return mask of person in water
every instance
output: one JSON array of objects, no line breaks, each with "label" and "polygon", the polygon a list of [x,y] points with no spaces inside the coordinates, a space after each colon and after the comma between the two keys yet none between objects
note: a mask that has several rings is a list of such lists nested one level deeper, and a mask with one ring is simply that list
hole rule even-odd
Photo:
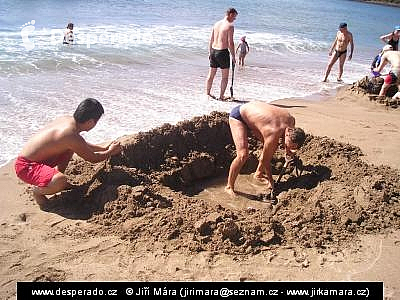
[{"label": "person in water", "polygon": [[326,82],[332,68],[335,63],[339,58],[339,72],[337,78],[337,82],[342,82],[343,69],[347,54],[347,50],[349,43],[351,47],[350,53],[347,60],[351,60],[353,55],[354,47],[353,34],[349,31],[348,31],[346,23],[340,23],[338,33],[337,31],[336,37],[330,48],[329,52],[330,60],[326,69],[325,76],[322,82]]},{"label": "person in water", "polygon": [[233,24],[238,14],[238,12],[233,8],[229,8],[226,12],[225,18],[219,21],[214,24],[209,41],[209,55],[210,67],[206,82],[206,93],[209,97],[216,98],[211,93],[212,84],[218,68],[220,68],[222,73],[220,88],[219,100],[225,100],[225,91],[229,80],[230,56],[232,57],[232,64],[236,63],[234,43],[233,38],[234,30],[234,26]]},{"label": "person in water", "polygon": [[249,46],[246,40],[245,41],[246,37],[247,36],[243,36],[236,50],[236,55],[240,49],[239,56],[239,66],[245,67],[244,66],[244,61],[246,56],[249,52]]},{"label": "person in water", "polygon": [[394,51],[398,51],[399,49],[398,47],[400,35],[400,25],[397,25],[391,33],[384,35],[381,36],[380,39],[383,42],[387,44],[392,46],[392,48]]},{"label": "person in water", "polygon": [[74,27],[73,23],[69,23],[67,26],[65,31],[64,34],[63,44],[65,44],[72,45],[74,41],[73,28]]}]

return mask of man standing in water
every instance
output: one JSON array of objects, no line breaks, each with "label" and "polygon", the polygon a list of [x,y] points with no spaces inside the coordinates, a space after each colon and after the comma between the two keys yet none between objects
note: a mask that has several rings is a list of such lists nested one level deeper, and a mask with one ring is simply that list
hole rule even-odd
[{"label": "man standing in water", "polygon": [[221,20],[214,24],[209,42],[209,52],[210,68],[206,83],[206,94],[215,99],[216,97],[211,94],[211,88],[218,68],[221,68],[222,75],[221,82],[219,100],[225,100],[224,94],[229,80],[230,54],[232,57],[232,64],[236,63],[234,43],[233,39],[234,29],[233,23],[238,15],[237,11],[233,8],[229,8],[226,13],[226,16]]},{"label": "man standing in water", "polygon": [[[329,55],[331,58],[326,70],[325,75],[323,82],[327,82],[327,79],[332,68],[332,67],[336,62],[339,58],[339,73],[337,79],[338,82],[342,82],[343,67],[346,59],[347,49],[349,44],[351,45],[351,49],[348,57],[348,61],[352,59],[354,49],[354,45],[352,33],[347,30],[347,23],[340,23],[339,27],[339,31],[337,32],[336,37],[333,43],[330,48]],[[332,55],[333,50],[336,52]]]},{"label": "man standing in water", "polygon": [[84,159],[90,162],[95,163],[109,158],[113,155],[120,153],[121,149],[119,142],[113,142],[106,147],[91,144],[85,141],[80,133],[84,131],[89,131],[94,128],[104,111],[102,106],[96,99],[88,98],[79,104],[73,116],[66,116],[57,118],[31,138],[23,148],[18,157],[15,163],[15,170],[18,177],[27,183],[34,185],[33,196],[37,203],[41,206],[48,204],[49,201],[45,195],[54,194],[70,187],[64,172],[73,154],[75,153]]},{"label": "man standing in water", "polygon": [[252,101],[250,102],[233,108],[229,117],[229,123],[233,139],[236,149],[236,158],[232,161],[229,172],[227,184],[224,191],[231,195],[235,195],[234,186],[235,182],[240,171],[247,159],[249,154],[248,143],[248,131],[251,130],[254,135],[263,142],[263,148],[254,177],[259,180],[267,183],[267,187],[273,190],[274,186],[271,168],[271,160],[278,147],[281,140],[285,149],[287,158],[294,156],[294,151],[300,148],[303,144],[305,140],[305,134],[303,130],[299,128],[295,128],[295,118],[289,114],[287,110],[261,101]]}]

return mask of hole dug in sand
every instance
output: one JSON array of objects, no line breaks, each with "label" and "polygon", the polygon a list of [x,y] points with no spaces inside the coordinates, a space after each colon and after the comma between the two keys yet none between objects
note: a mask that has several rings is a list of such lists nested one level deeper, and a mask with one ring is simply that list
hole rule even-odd
[{"label": "hole dug in sand", "polygon": [[[196,252],[205,250],[231,254],[254,254],[272,247],[295,246],[324,248],[328,245],[345,243],[355,239],[356,234],[389,231],[400,226],[400,175],[398,170],[383,166],[379,167],[368,165],[359,158],[363,155],[359,148],[324,137],[308,136],[305,144],[299,153],[304,165],[302,176],[296,177],[293,173],[284,175],[278,187],[278,205],[258,201],[258,195],[264,192],[263,187],[252,178],[261,144],[253,138],[249,139],[251,158],[237,181],[238,198],[231,198],[223,191],[229,166],[235,154],[228,123],[228,114],[215,112],[211,114],[173,125],[167,124],[148,132],[124,137],[121,141],[125,149],[122,155],[96,167],[80,160],[72,162],[67,171],[70,181],[80,186],[78,190],[64,192],[56,199],[62,203],[55,205],[54,211],[72,218],[84,218],[94,225],[90,232],[70,231],[74,235],[118,234],[122,239],[130,241],[133,246],[151,250],[160,249],[164,251],[180,250]],[[273,160],[273,171],[276,180],[284,160],[281,152]]]}]

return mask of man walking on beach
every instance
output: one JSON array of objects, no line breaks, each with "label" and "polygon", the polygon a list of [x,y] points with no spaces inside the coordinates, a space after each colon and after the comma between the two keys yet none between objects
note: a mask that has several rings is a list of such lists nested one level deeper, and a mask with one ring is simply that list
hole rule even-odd
[{"label": "man walking on beach", "polygon": [[385,96],[387,91],[391,84],[397,84],[398,89],[400,92],[400,51],[387,51],[382,55],[380,64],[376,69],[375,67],[374,71],[380,73],[383,69],[388,63],[391,65],[391,69],[388,74],[385,78],[379,94],[380,98]]},{"label": "man walking on beach", "polygon": [[236,63],[234,43],[233,39],[234,29],[233,23],[238,15],[237,11],[233,8],[229,8],[226,13],[226,16],[221,20],[214,24],[209,42],[209,52],[210,68],[206,83],[206,94],[215,99],[216,97],[211,94],[211,88],[218,68],[221,68],[222,77],[221,82],[219,100],[225,100],[224,94],[229,80],[230,54],[232,57],[232,64]]},{"label": "man walking on beach", "polygon": [[263,148],[254,177],[261,181],[266,182],[268,188],[274,189],[274,183],[271,168],[271,160],[278,147],[281,140],[285,149],[287,157],[294,157],[294,151],[298,149],[303,145],[305,138],[305,134],[303,130],[299,128],[295,128],[295,118],[289,114],[287,110],[281,108],[261,101],[253,101],[233,108],[229,117],[229,123],[233,139],[236,149],[236,158],[232,161],[229,172],[227,184],[224,191],[231,195],[235,195],[234,184],[241,169],[245,163],[249,155],[248,142],[248,130],[252,131],[255,137],[263,142]]},{"label": "man walking on beach", "polygon": [[107,159],[113,155],[120,153],[121,149],[119,142],[113,142],[106,147],[91,144],[85,141],[79,133],[83,131],[89,131],[93,129],[104,112],[102,105],[96,100],[91,98],[87,98],[79,104],[73,116],[69,116],[59,117],[45,127],[32,137],[23,148],[18,157],[15,163],[15,170],[18,177],[27,183],[34,185],[33,196],[37,203],[41,206],[48,204],[48,198],[44,195],[54,194],[70,187],[64,172],[71,158],[74,153],[88,161],[94,163]]},{"label": "man walking on beach", "polygon": [[[330,48],[329,55],[331,58],[326,70],[325,75],[323,82],[327,82],[327,79],[333,66],[339,58],[339,73],[337,79],[338,82],[342,82],[343,67],[346,59],[347,50],[349,43],[351,46],[350,53],[348,57],[348,61],[352,59],[354,49],[354,45],[352,33],[347,30],[347,23],[340,23],[339,27],[339,31],[337,32],[336,37],[333,43]],[[332,55],[333,50],[336,52]]]}]

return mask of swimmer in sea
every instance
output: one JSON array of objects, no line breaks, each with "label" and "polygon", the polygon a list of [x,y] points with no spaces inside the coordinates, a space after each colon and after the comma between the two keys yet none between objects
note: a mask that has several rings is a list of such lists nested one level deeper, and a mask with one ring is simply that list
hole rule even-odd
[{"label": "swimmer in sea", "polygon": [[350,53],[347,60],[351,60],[353,55],[354,47],[353,35],[347,28],[347,23],[340,23],[338,33],[337,31],[336,37],[330,48],[329,54],[330,60],[326,69],[325,76],[322,82],[327,82],[327,79],[333,66],[339,58],[339,72],[337,78],[337,82],[342,82],[343,69],[347,54],[347,50],[349,43],[351,47],[350,49]]}]

